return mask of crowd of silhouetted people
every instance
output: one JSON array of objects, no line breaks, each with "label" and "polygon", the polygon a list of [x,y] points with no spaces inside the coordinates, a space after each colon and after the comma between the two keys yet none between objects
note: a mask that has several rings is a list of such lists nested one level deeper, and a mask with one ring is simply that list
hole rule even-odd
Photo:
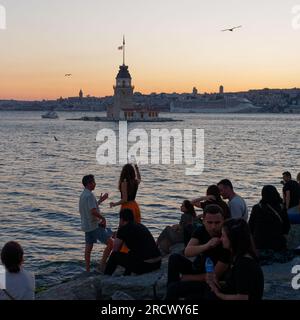
[{"label": "crowd of silhouetted people", "polygon": [[[119,223],[115,232],[108,228],[106,220],[99,207],[108,197],[107,193],[101,194],[98,201],[93,192],[97,184],[93,175],[84,176],[82,180],[83,188],[79,202],[79,209],[81,220],[81,228],[85,236],[85,261],[86,271],[90,273],[91,255],[95,243],[99,242],[105,244],[102,258],[96,271],[111,276],[119,266],[123,267],[125,275],[142,274],[158,270],[161,266],[162,256],[170,253],[171,246],[177,243],[184,243],[184,252],[171,254],[168,261],[168,278],[165,300],[186,299],[215,300],[259,300],[263,298],[264,278],[261,265],[267,263],[291,261],[295,254],[294,248],[287,248],[287,237],[291,224],[300,224],[300,172],[297,176],[297,181],[293,180],[289,171],[282,174],[282,198],[275,186],[266,185],[262,188],[260,201],[252,208],[250,215],[245,200],[235,192],[232,182],[228,179],[224,179],[208,187],[205,195],[183,201],[180,208],[181,214],[179,223],[172,226],[167,226],[156,241],[144,222],[136,196],[142,179],[137,165],[128,164],[123,167],[118,184],[121,200],[109,203],[111,208],[120,206],[119,215]],[[6,286],[0,290],[0,299],[16,300],[23,299],[34,299],[35,282],[34,276],[23,268],[23,250],[19,243],[11,241],[5,244],[1,252],[1,259],[6,271]],[[201,214],[197,214],[195,207],[201,209]]]}]

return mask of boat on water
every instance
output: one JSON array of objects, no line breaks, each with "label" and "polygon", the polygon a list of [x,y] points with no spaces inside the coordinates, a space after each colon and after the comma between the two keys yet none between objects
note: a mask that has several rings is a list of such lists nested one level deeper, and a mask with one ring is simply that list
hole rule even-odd
[{"label": "boat on water", "polygon": [[44,119],[57,119],[59,118],[58,114],[54,111],[51,111],[47,112],[48,113],[42,115],[41,117]]}]

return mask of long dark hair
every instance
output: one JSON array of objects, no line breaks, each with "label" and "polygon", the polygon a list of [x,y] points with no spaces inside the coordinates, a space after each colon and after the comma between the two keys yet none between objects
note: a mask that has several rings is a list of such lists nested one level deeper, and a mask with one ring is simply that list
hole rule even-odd
[{"label": "long dark hair", "polygon": [[251,256],[256,260],[258,259],[256,253],[254,242],[251,235],[250,229],[247,223],[244,219],[227,219],[223,224],[223,229],[229,239],[233,256],[235,259],[243,256],[247,254]]},{"label": "long dark hair", "polygon": [[262,195],[261,204],[266,205],[268,204],[272,206],[273,207],[280,207],[282,200],[279,193],[275,187],[271,185],[267,185],[263,187],[261,194]]},{"label": "long dark hair", "polygon": [[120,176],[119,183],[119,191],[121,191],[121,185],[124,180],[126,180],[128,184],[128,190],[130,191],[135,187],[137,183],[136,179],[136,175],[134,167],[130,164],[127,164],[123,166]]},{"label": "long dark hair", "polygon": [[192,201],[186,200],[184,200],[183,203],[184,207],[188,210],[187,211],[186,213],[191,214],[194,218],[196,217],[196,213],[193,205],[191,202]]},{"label": "long dark hair", "polygon": [[23,250],[20,244],[14,241],[9,241],[11,242],[6,243],[2,249],[1,254],[1,260],[3,264],[9,272],[14,273],[19,273],[20,271],[20,266],[23,260]]},{"label": "long dark hair", "polygon": [[219,189],[217,185],[210,185],[207,189],[206,193],[207,195],[211,195],[215,196],[217,202],[218,202],[222,201]]}]

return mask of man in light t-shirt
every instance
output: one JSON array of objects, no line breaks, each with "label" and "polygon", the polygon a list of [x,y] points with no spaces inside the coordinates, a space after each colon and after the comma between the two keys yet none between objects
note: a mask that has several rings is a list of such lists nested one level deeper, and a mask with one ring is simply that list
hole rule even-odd
[{"label": "man in light t-shirt", "polygon": [[88,175],[83,177],[82,182],[84,189],[80,197],[79,204],[79,210],[81,218],[81,227],[85,234],[85,255],[86,271],[89,272],[90,270],[90,258],[94,243],[98,241],[106,245],[102,258],[100,265],[100,270],[104,270],[106,263],[106,261],[111,251],[113,246],[112,233],[111,229],[106,229],[106,220],[100,212],[99,205],[108,198],[108,194],[101,195],[99,201],[97,201],[95,196],[92,192],[95,188],[96,185],[95,180],[93,175]]},{"label": "man in light t-shirt", "polygon": [[222,179],[218,184],[218,187],[221,195],[224,199],[228,199],[229,200],[228,205],[231,215],[231,217],[237,219],[237,218],[241,218],[245,220],[246,222],[248,219],[248,209],[245,200],[240,196],[235,193],[233,189],[233,186],[230,180],[226,179]]}]

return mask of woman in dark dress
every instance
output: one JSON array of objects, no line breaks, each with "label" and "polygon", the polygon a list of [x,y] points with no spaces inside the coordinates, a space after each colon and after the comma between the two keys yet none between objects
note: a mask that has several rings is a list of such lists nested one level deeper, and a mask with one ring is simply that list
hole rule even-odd
[{"label": "woman in dark dress", "polygon": [[231,300],[261,300],[263,295],[264,285],[264,280],[263,273],[259,264],[256,254],[248,224],[242,219],[229,219],[223,223],[221,240],[224,248],[230,250],[232,258],[231,268],[226,278],[225,284],[221,288],[218,282],[209,280],[208,284],[214,294],[212,299]]},{"label": "woman in dark dress", "polygon": [[290,229],[290,223],[287,211],[284,207],[279,193],[275,187],[270,185],[268,185],[263,187],[262,192],[262,198],[260,202],[253,207],[249,222],[250,229],[254,239],[261,265],[276,262],[284,263],[293,259],[294,255],[293,250],[287,250],[287,236]]},{"label": "woman in dark dress", "polygon": [[121,205],[121,210],[127,208],[132,210],[134,215],[134,219],[136,223],[141,223],[141,215],[139,206],[135,199],[136,199],[136,195],[138,190],[139,185],[141,181],[141,176],[137,164],[134,165],[130,164],[126,164],[122,169],[119,181],[118,187],[121,194],[121,200],[117,202],[110,202],[110,208]]},{"label": "woman in dark dress", "polygon": [[287,249],[286,237],[290,229],[290,225],[286,209],[284,209],[280,195],[276,188],[271,185],[265,185],[262,190],[262,198],[259,203],[253,206],[249,221],[250,229],[254,239],[255,245],[258,250],[267,250],[282,251]]},{"label": "woman in dark dress", "polygon": [[[121,200],[117,202],[111,202],[110,205],[111,208],[121,205],[121,210],[125,209],[129,209],[133,212],[134,218],[134,223],[141,223],[141,215],[140,208],[138,204],[135,200],[139,185],[141,181],[141,176],[139,170],[138,165],[126,164],[122,169],[120,176],[118,188],[120,192],[121,196]],[[120,251],[124,253],[128,253],[128,249],[124,243]]]}]

